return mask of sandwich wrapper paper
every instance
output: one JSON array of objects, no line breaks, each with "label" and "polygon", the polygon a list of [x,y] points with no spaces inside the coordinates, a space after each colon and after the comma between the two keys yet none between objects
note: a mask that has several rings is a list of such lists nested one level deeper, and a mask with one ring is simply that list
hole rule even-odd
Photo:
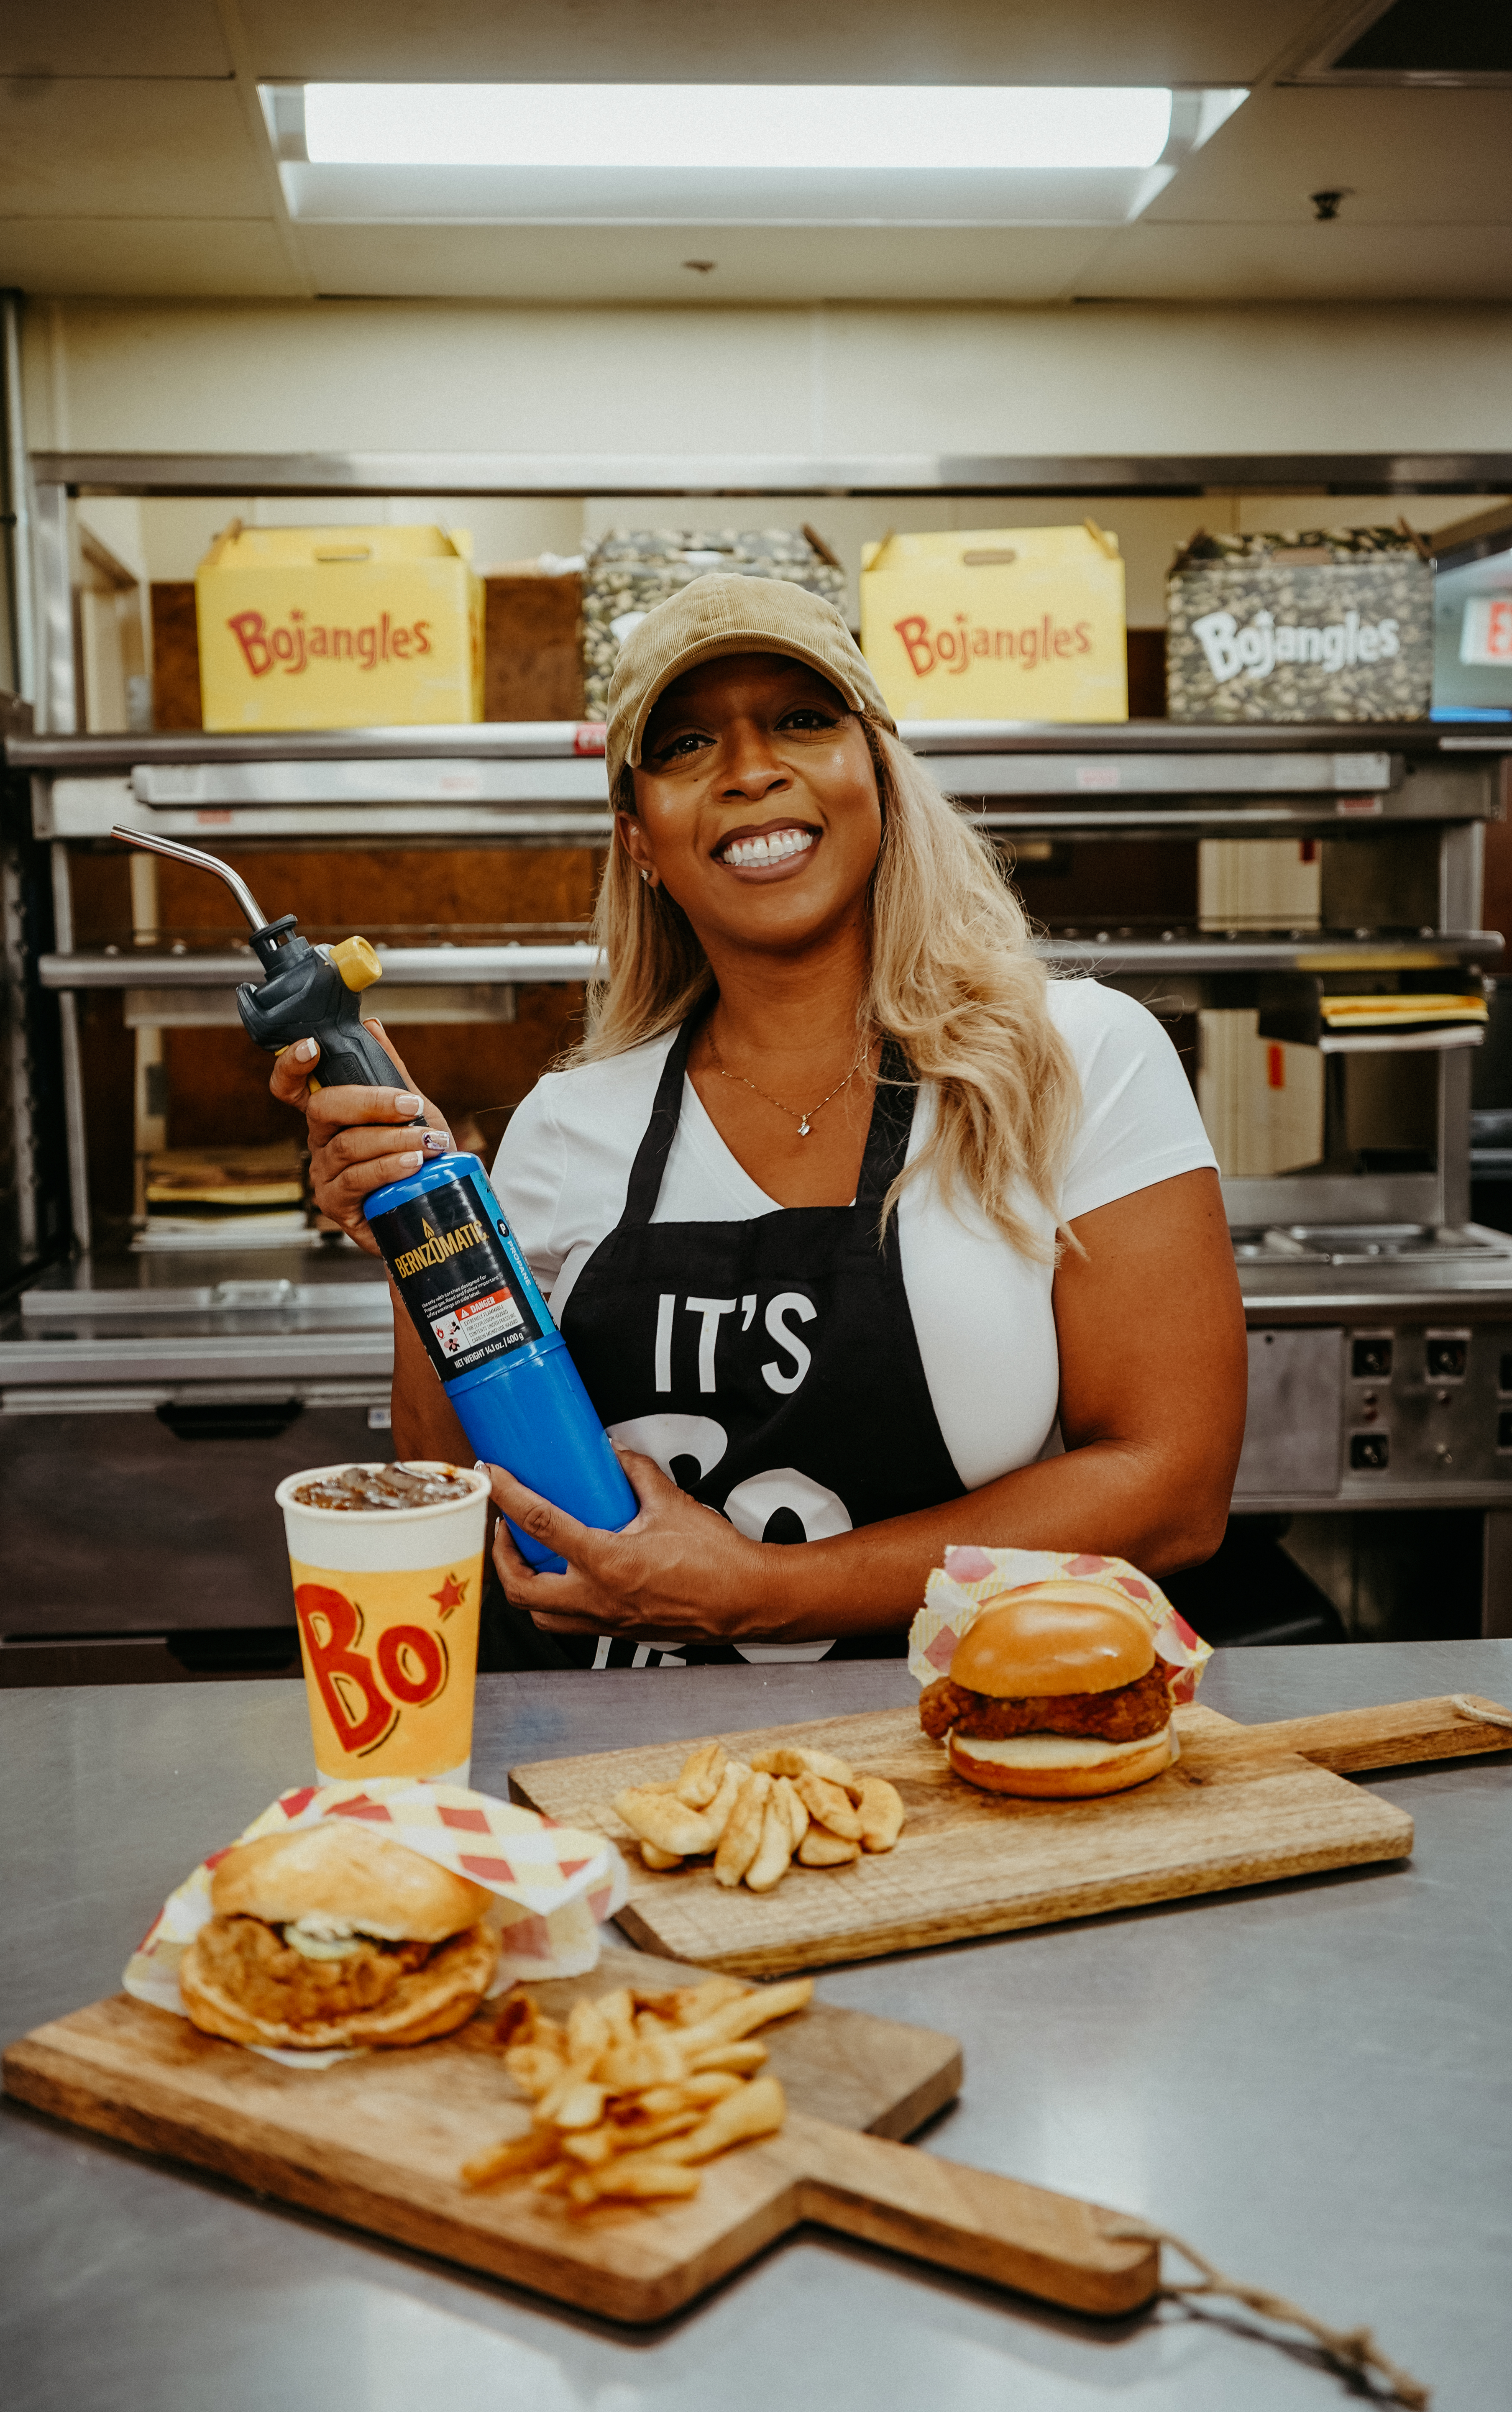
[{"label": "sandwich wrapper paper", "polygon": [[944,1567],[930,1571],[924,1603],[910,1626],[908,1666],[921,1686],[947,1675],[955,1649],[983,1611],[1004,1594],[1044,1581],[1071,1579],[1099,1586],[1148,1617],[1158,1655],[1178,1670],[1170,1682],[1175,1703],[1192,1701],[1211,1652],[1169,1603],[1153,1581],[1122,1559],[1085,1552],[1062,1552],[961,1545],[946,1549]]},{"label": "sandwich wrapper paper", "polygon": [[[374,1778],[293,1788],[278,1797],[236,1840],[242,1843],[335,1817],[355,1819],[494,1894],[503,1949],[487,1997],[492,1999],[516,1981],[585,1975],[598,1963],[600,1926],[627,1900],[627,1873],[616,1846],[601,1834],[559,1825],[535,1812],[471,1789],[400,1777]],[[170,1895],[123,1973],[124,1990],[140,2001],[185,2016],[178,1974],[186,1948],[213,1914],[210,1880],[231,1844],[210,1855]],[[353,2055],[346,2048],[310,2052],[251,2046],[264,2057],[300,2068],[319,2068]]]}]

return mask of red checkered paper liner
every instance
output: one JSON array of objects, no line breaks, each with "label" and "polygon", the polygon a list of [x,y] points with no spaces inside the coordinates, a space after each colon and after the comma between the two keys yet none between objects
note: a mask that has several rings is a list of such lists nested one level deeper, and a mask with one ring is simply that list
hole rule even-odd
[{"label": "red checkered paper liner", "polygon": [[[395,1776],[294,1787],[279,1797],[236,1839],[242,1843],[338,1817],[355,1820],[492,1891],[497,1906],[489,1916],[501,1931],[502,1951],[489,1992],[491,1999],[516,1980],[585,1975],[598,1963],[600,1924],[613,1916],[627,1899],[627,1873],[617,1847],[600,1833],[562,1826],[532,1811],[467,1788]],[[232,1844],[210,1855],[169,1896],[123,1974],[125,1991],[156,2007],[184,2014],[178,1972],[186,1948],[213,1915],[210,1879]],[[271,2051],[266,2055],[300,2067],[323,2066],[347,2053]]]},{"label": "red checkered paper liner", "polygon": [[1074,1579],[1100,1586],[1142,1612],[1150,1621],[1157,1655],[1179,1671],[1171,1681],[1172,1699],[1178,1702],[1192,1700],[1211,1651],[1172,1607],[1153,1581],[1123,1560],[1094,1553],[983,1548],[974,1545],[947,1548],[944,1567],[932,1570],[927,1582],[925,1603],[913,1621],[909,1636],[908,1669],[922,1686],[947,1675],[954,1651],[986,1607],[1005,1593],[1043,1581]]}]

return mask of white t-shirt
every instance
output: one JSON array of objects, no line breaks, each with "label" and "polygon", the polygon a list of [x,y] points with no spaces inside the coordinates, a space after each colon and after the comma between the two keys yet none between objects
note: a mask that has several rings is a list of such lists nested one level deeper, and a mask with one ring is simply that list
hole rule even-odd
[{"label": "white t-shirt", "polygon": [[[974,1491],[1056,1448],[1060,1361],[1051,1302],[1052,1266],[1020,1256],[963,1193],[947,1206],[929,1178],[908,1184],[897,1211],[901,1265],[929,1391],[944,1440],[964,1489]],[[575,1281],[595,1247],[617,1226],[672,1036],[606,1061],[543,1077],[512,1116],[494,1165],[493,1184],[521,1246],[559,1323]],[[1142,1006],[1088,978],[1050,982],[1050,1008],[1076,1061],[1082,1108],[1060,1188],[1060,1220],[1067,1222],[1142,1188],[1216,1161],[1171,1041]],[[688,1079],[653,1222],[741,1221],[781,1210],[729,1154]],[[909,1148],[912,1155],[928,1136],[933,1094],[921,1085]],[[1025,1195],[1019,1209],[1047,1237],[1055,1226],[1044,1207]]]}]

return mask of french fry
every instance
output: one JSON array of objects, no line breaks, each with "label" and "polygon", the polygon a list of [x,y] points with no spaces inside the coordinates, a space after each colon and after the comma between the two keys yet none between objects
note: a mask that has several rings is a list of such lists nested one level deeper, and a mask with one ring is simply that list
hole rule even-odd
[{"label": "french fry", "polygon": [[853,1863],[861,1857],[861,1846],[859,1841],[835,1835],[820,1826],[812,1824],[797,1854],[801,1865],[812,1868],[833,1867]]},{"label": "french fry", "polygon": [[810,1814],[792,1780],[782,1775],[774,1781],[774,1797],[779,1797],[787,1820],[795,1851],[811,1823]]},{"label": "french fry", "polygon": [[598,2166],[612,2157],[618,2148],[615,2131],[606,2125],[598,2125],[586,2130],[560,2136],[558,2140],[560,2152],[588,2167]]},{"label": "french fry", "polygon": [[615,2038],[601,2000],[580,1995],[571,2006],[566,2023],[566,2055],[569,2066],[578,2067],[584,2073],[591,2069],[601,2052],[609,2047]]},{"label": "french fry", "polygon": [[623,2113],[632,2109],[637,2116],[658,2117],[671,2114],[690,2103],[707,2105],[723,2098],[726,2094],[738,2089],[740,2079],[736,2075],[711,2073],[692,2076],[678,2084],[647,2089],[640,2093],[633,2106],[617,2106]]},{"label": "french fry", "polygon": [[677,2014],[679,2024],[693,2026],[727,2002],[745,1998],[753,1989],[748,1982],[721,1973],[711,1977],[697,1986],[683,1990],[680,1999],[682,2006]]},{"label": "french fry", "polygon": [[716,1881],[729,1889],[739,1884],[755,1860],[761,1846],[766,1802],[771,1787],[771,1775],[757,1771],[742,1782],[715,1852],[713,1872]]},{"label": "french fry", "polygon": [[755,1987],[712,2012],[700,2025],[683,2034],[678,2040],[688,2052],[745,2038],[759,2027],[787,2016],[807,2005],[813,1996],[813,1978],[800,1978],[767,1986]]},{"label": "french fry", "polygon": [[782,2086],[774,2077],[758,2077],[716,2106],[692,2132],[665,2149],[669,2156],[685,2163],[706,2160],[738,2143],[779,2131],[785,2116],[785,2103]]},{"label": "french fry", "polygon": [[760,1893],[771,1890],[788,1871],[794,1849],[793,1829],[779,1787],[788,1779],[781,1778],[775,1783],[765,1806],[761,1840],[756,1856],[743,1878],[750,1890]]},{"label": "french fry", "polygon": [[[799,1744],[781,1745],[755,1755],[749,1768],[712,1739],[690,1753],[675,1784],[629,1787],[614,1804],[638,1836],[643,1863],[655,1872],[670,1872],[713,1851],[715,1879],[728,1889],[743,1880],[757,1893],[772,1890],[795,1857],[803,1868],[831,1868],[851,1864],[861,1849],[879,1854],[894,1848],[904,1819],[903,1802],[895,1787],[876,1775],[858,1775],[849,1762],[835,1754]],[[778,1823],[768,1809],[772,1802],[790,1827],[789,1860],[782,1861]],[[697,2013],[679,2012],[683,2022],[697,2022]]]},{"label": "french fry", "polygon": [[652,1843],[658,1849],[681,1857],[697,1856],[713,1849],[716,1839],[704,1817],[677,1799],[676,1795],[645,1786],[624,1789],[615,1797],[613,1808],[640,1840]]},{"label": "french fry", "polygon": [[505,2067],[521,2090],[533,2096],[544,2095],[563,2075],[565,2064],[560,2052],[538,2044],[512,2046],[505,2054]]},{"label": "french fry", "polygon": [[586,2201],[606,2198],[651,2199],[690,2196],[697,2191],[699,2177],[697,2170],[649,2154],[619,2155],[602,2170],[588,2173],[580,2196],[575,2184],[574,2199]]},{"label": "french fry", "polygon": [[501,2047],[522,2047],[532,2043],[538,2014],[533,1997],[516,1986],[505,1996],[498,2009],[492,2033],[492,2042]]},{"label": "french fry", "polygon": [[859,1811],[861,1828],[860,1838],[864,1850],[882,1854],[895,1846],[904,1819],[904,1805],[901,1795],[893,1785],[882,1778],[867,1775],[860,1779]]},{"label": "french fry", "polygon": [[842,1785],[808,1771],[797,1779],[796,1789],[815,1822],[847,1840],[859,1841],[861,1833],[861,1819]]},{"label": "french fry", "polygon": [[[575,2002],[565,2027],[540,2015],[528,1994],[512,2003],[506,2035],[530,2039],[507,2045],[504,2064],[536,2100],[532,2128],[466,2163],[462,2181],[474,2188],[517,2180],[582,2213],[600,2200],[678,2199],[697,2191],[700,2165],[725,2150],[775,2131],[785,2117],[782,2089],[772,2078],[754,2075],[768,2056],[751,2030],[798,2010],[812,1997],[812,1980],[801,1978],[762,1988],[717,1976],[699,1984],[653,1993],[624,1987]],[[797,1818],[790,1787],[766,1780],[758,1796],[763,1827],[771,1826],[785,1866]]]},{"label": "french fry", "polygon": [[635,2005],[631,1989],[627,1986],[621,1986],[598,1997],[597,2004],[613,2045],[631,2042],[635,2037]]},{"label": "french fry", "polygon": [[605,2085],[581,2079],[553,2102],[548,2114],[544,2104],[541,2115],[550,2117],[550,2123],[561,2130],[584,2130],[595,2126],[603,2115],[607,2093]]},{"label": "french fry", "polygon": [[639,2119],[616,2130],[618,2138],[624,2147],[639,2151],[692,2131],[710,2114],[710,2105],[687,2104],[680,2110],[654,2119]]},{"label": "french fry", "polygon": [[700,1745],[686,1760],[674,1787],[677,1799],[697,1812],[707,1808],[719,1792],[726,1758],[725,1746],[716,1740]]},{"label": "french fry", "polygon": [[716,2043],[703,2048],[692,2057],[690,2065],[696,2075],[710,2073],[731,2073],[743,2076],[761,2066],[769,2056],[765,2047],[755,2041],[739,2041],[721,2045]]},{"label": "french fry", "polygon": [[835,1755],[809,1747],[781,1746],[754,1756],[751,1764],[756,1770],[775,1774],[786,1774],[795,1779],[806,1773],[814,1773],[844,1787],[854,1780],[854,1771],[848,1762]]},{"label": "french fry", "polygon": [[751,1772],[741,1761],[727,1759],[721,1777],[719,1788],[702,1813],[717,1843],[721,1839],[742,1784]]},{"label": "french fry", "polygon": [[671,2022],[678,2016],[679,2005],[690,1997],[695,1988],[650,1989],[633,1986],[630,1990],[632,2002],[637,2012],[650,2011],[661,2019]]},{"label": "french fry", "polygon": [[463,2184],[477,2190],[536,2170],[555,2159],[559,2147],[553,2131],[536,2126],[522,2136],[506,2140],[463,2165],[461,2174]]},{"label": "french fry", "polygon": [[631,2043],[609,2050],[595,2065],[597,2077],[615,2093],[635,2092],[651,2085],[679,2083],[687,2073],[686,2058],[681,2040],[668,2025],[642,2013],[639,2015],[636,2037]]}]

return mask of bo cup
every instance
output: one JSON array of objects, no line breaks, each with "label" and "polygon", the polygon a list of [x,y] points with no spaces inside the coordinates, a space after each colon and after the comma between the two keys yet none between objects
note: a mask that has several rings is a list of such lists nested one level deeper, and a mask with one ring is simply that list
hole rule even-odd
[{"label": "bo cup", "polygon": [[417,1472],[444,1471],[468,1482],[468,1496],[412,1508],[337,1510],[301,1504],[294,1495],[301,1487],[344,1471],[346,1463],[289,1475],[274,1493],[284,1513],[317,1773],[324,1782],[382,1774],[466,1785],[469,1775],[489,1483],[483,1475],[437,1462],[405,1461]]}]

